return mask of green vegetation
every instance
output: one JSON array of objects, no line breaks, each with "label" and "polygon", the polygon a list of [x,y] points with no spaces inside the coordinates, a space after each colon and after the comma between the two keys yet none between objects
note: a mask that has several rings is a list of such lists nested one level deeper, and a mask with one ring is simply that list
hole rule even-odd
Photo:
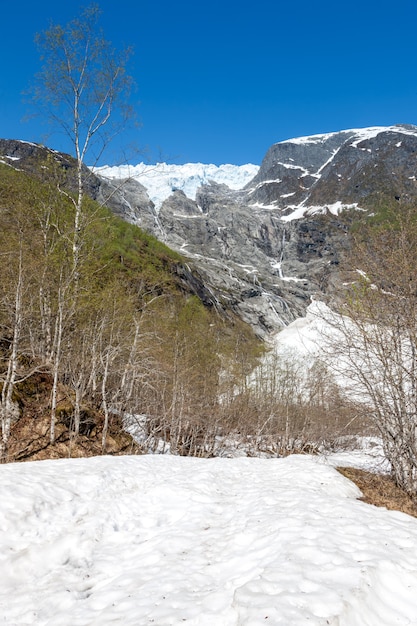
[{"label": "green vegetation", "polygon": [[[161,444],[177,454],[212,455],[219,437],[266,443],[276,454],[303,447],[313,435],[318,442],[320,434],[307,415],[308,391],[300,391],[294,364],[284,364],[266,381],[262,370],[251,375],[264,349],[249,328],[232,314],[214,305],[205,307],[186,280],[191,280],[180,256],[141,230],[115,217],[88,197],[95,182],[85,166],[87,154],[91,163],[101,156],[108,143],[133,116],[129,103],[132,81],[126,71],[131,50],[116,52],[98,28],[100,9],[94,3],[65,26],[53,25],[37,36],[42,66],[32,93],[35,101],[68,137],[74,158],[44,150],[31,151],[19,164],[27,173],[0,164],[0,387],[1,460],[159,449]],[[318,423],[326,415],[320,429],[327,428],[327,416],[332,413],[321,376],[314,383],[320,392],[314,405]],[[123,430],[123,418],[135,415],[142,435],[142,446],[134,446]]]},{"label": "green vegetation", "polygon": [[[253,367],[260,352],[259,344],[248,327],[236,318],[206,307],[179,279],[176,271],[182,260],[180,256],[138,228],[121,220],[87,197],[83,199],[82,222],[78,235],[79,253],[76,269],[72,262],[72,244],[74,236],[74,204],[69,194],[58,190],[55,176],[50,183],[1,164],[0,169],[0,241],[2,261],[2,279],[0,289],[0,358],[2,459],[24,458],[22,449],[27,448],[31,433],[22,423],[31,415],[33,436],[40,437],[44,448],[47,428],[50,446],[57,446],[63,436],[62,423],[70,430],[72,450],[75,454],[74,441],[88,431],[101,438],[101,450],[108,451],[109,428],[119,415],[117,426],[121,431],[120,416],[126,413],[148,415],[148,431],[162,434],[173,449],[181,453],[203,451],[202,440],[213,434],[221,389],[221,373],[233,357],[239,345],[246,362],[246,369]],[[233,386],[242,372],[237,373],[227,383]],[[38,408],[34,410],[34,388],[38,397]],[[71,454],[67,445],[61,453]]]}]

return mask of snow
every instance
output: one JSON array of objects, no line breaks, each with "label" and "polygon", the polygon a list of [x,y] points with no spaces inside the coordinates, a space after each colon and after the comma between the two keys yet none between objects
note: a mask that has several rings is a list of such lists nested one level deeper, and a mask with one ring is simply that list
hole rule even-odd
[{"label": "snow", "polygon": [[304,175],[309,175],[310,173],[307,169],[299,165],[295,165],[287,163],[282,162],[278,162],[274,165],[279,165],[287,169],[293,169],[302,171]]},{"label": "snow", "polygon": [[171,195],[173,191],[180,190],[189,198],[195,200],[197,190],[200,186],[205,185],[213,181],[220,184],[224,184],[233,190],[240,190],[255,177],[259,170],[259,166],[252,164],[239,166],[228,164],[217,166],[212,164],[190,163],[179,165],[163,163],[152,165],[141,163],[134,166],[129,165],[123,166],[105,166],[94,168],[95,173],[105,177],[118,179],[133,178],[144,186],[158,210],[163,201]]},{"label": "snow", "polygon": [[[305,144],[314,143],[325,143],[327,140],[336,135],[340,133],[336,132],[330,132],[332,133],[318,134],[309,136],[305,136],[293,138],[285,140],[278,142],[278,145],[288,143],[301,145]],[[343,132],[350,132],[348,131],[340,131]]]},{"label": "snow", "polygon": [[[397,354],[401,354],[402,366],[395,370],[399,357],[392,352],[387,366],[385,351],[381,357],[380,345],[394,345],[388,329],[378,328],[377,342],[373,340],[376,327],[371,324],[358,328],[349,317],[341,315],[331,310],[324,302],[314,301],[308,307],[305,318],[299,318],[275,335],[272,341],[273,355],[266,354],[264,366],[268,366],[271,358],[288,361],[297,365],[297,373],[301,380],[306,380],[311,368],[318,363],[325,366],[342,396],[358,404],[366,411],[370,409],[374,419],[377,406],[370,390],[379,390],[384,399],[385,407],[401,402],[402,408],[411,414],[415,407],[415,399],[410,387],[411,368],[409,364],[415,359],[413,348],[406,338],[402,339]],[[389,470],[388,463],[380,452],[378,466]],[[391,369],[387,376],[387,367]],[[390,375],[393,379],[390,387]]]},{"label": "snow", "polygon": [[274,211],[278,208],[277,204],[266,204],[259,202],[255,202],[257,203],[251,203],[249,206],[254,209],[258,209],[270,211]]},{"label": "snow", "polygon": [[334,158],[337,154],[339,152],[340,148],[336,148],[338,149],[334,150],[329,158],[317,171],[311,175],[318,178],[322,177],[321,176],[321,174],[324,169],[332,162]]},{"label": "snow", "polygon": [[350,129],[334,132],[294,138],[285,140],[277,143],[282,144],[288,143],[301,145],[314,143],[317,144],[324,143],[329,139],[341,133],[351,134],[354,140],[350,145],[357,147],[360,142],[366,139],[370,139],[375,137],[382,132],[393,132],[408,135],[417,136],[417,128],[415,127],[398,125],[392,126],[379,126],[363,128]]},{"label": "snow", "polygon": [[398,125],[399,126],[379,127],[372,127],[360,129],[356,129],[352,132],[355,132],[355,140],[350,145],[353,147],[358,147],[358,144],[364,140],[371,139],[375,137],[382,132],[393,132],[413,136],[417,136],[417,129],[415,128]]},{"label": "snow", "polygon": [[105,457],[12,464],[0,467],[0,560],[0,623],[10,626],[36,625],[61,626],[106,626],[111,624],[173,626],[185,623],[194,626],[253,626],[265,623],[279,625],[387,626],[417,624],[417,520],[401,513],[379,509],[356,500],[361,492],[325,459],[298,455],[282,459],[202,459],[155,455],[132,457]]},{"label": "snow", "polygon": [[277,184],[281,183],[283,181],[280,179],[272,179],[270,180],[264,180],[259,183],[254,187],[251,188],[247,190],[249,194],[252,194],[264,186],[272,184],[276,185]]},{"label": "snow", "polygon": [[326,213],[330,213],[337,216],[342,210],[351,209],[359,209],[357,203],[349,204],[343,203],[340,201],[336,201],[335,203],[327,204],[323,206],[317,205],[313,205],[307,206],[302,203],[299,205],[290,205],[286,208],[293,210],[287,215],[281,216],[282,221],[287,222],[302,218],[306,215],[310,215]]}]

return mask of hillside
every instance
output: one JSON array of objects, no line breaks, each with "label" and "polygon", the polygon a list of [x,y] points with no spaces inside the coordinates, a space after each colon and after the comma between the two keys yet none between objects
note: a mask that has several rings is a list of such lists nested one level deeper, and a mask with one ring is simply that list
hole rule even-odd
[{"label": "hillside", "polygon": [[[87,198],[84,203],[81,230],[81,257],[75,269],[72,262],[73,208],[71,197],[74,164],[70,157],[25,142],[0,142],[3,156],[0,166],[0,243],[4,260],[0,296],[0,376],[3,460],[23,460],[40,458],[140,451],[139,447],[124,430],[123,414],[148,414],[150,433],[162,431],[171,448],[185,451],[199,443],[193,439],[216,408],[218,393],[218,371],[227,361],[239,342],[249,364],[259,351],[256,340],[248,327],[218,303],[189,264],[180,255],[137,227],[117,217],[96,201]],[[103,192],[101,183],[86,170],[86,184],[91,194]],[[199,414],[190,425],[188,417],[195,414],[197,405]],[[177,424],[179,412],[183,425]]]},{"label": "hillside", "polygon": [[[76,180],[73,159],[40,146],[16,141],[0,141],[1,243],[6,262],[1,294],[1,382],[3,413],[3,457],[12,460],[133,450],[203,456],[227,454],[236,447],[250,454],[284,454],[332,446],[339,436],[375,433],[366,415],[342,394],[326,367],[312,367],[306,378],[298,359],[270,357],[255,369],[264,350],[258,338],[270,339],[281,328],[305,313],[311,298],[336,297],[353,268],[348,262],[352,228],[364,233],[362,225],[392,211],[414,206],[414,166],[417,138],[414,126],[355,130],[290,140],[272,146],[252,181],[239,190],[208,180],[189,197],[177,189],[157,207],[137,179],[102,178],[85,167],[84,180],[88,195],[83,210],[81,260],[74,269],[73,254],[74,227],[72,197]],[[124,429],[134,434],[135,445]]]}]

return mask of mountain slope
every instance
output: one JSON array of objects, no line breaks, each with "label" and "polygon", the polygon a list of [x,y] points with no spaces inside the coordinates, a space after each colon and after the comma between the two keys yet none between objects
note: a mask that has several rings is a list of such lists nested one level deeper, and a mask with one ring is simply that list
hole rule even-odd
[{"label": "mountain slope", "polygon": [[[343,279],[342,259],[349,244],[349,217],[343,216],[343,210],[372,211],[401,202],[414,202],[417,198],[417,128],[411,125],[348,130],[322,135],[292,139],[275,144],[269,149],[258,171],[251,181],[239,189],[212,181],[187,195],[178,188],[158,206],[143,203],[143,188],[137,180],[129,179],[124,200],[141,226],[175,249],[191,258],[218,299],[227,303],[263,337],[303,314],[311,298],[338,290]],[[187,191],[187,181],[178,186]]]},{"label": "mountain slope", "polygon": [[[154,237],[115,215],[89,197],[84,198],[79,232],[81,251],[75,270],[73,260],[74,206],[71,200],[74,162],[68,155],[60,155],[46,148],[20,142],[0,142],[3,153],[0,165],[0,245],[3,262],[0,291],[0,461],[127,452],[139,449],[123,430],[122,415],[148,415],[150,432],[163,433],[166,445],[179,453],[195,452],[208,430],[219,428],[210,421],[218,410],[220,374],[239,344],[247,368],[259,352],[259,345],[250,329],[231,313],[222,307],[188,262]],[[86,188],[97,196],[112,190],[86,169]]]},{"label": "mountain slope", "polygon": [[400,125],[391,127],[378,127],[345,131],[289,140],[276,144],[270,148],[264,159],[259,172],[247,190],[254,205],[266,208],[280,208],[285,219],[294,219],[306,214],[326,210],[338,211],[345,205],[356,204],[361,207],[374,201],[376,194],[386,193],[388,197],[397,198],[415,197],[417,189],[414,173],[417,165],[416,145],[417,141],[417,127]]},{"label": "mountain slope", "polygon": [[[259,336],[265,337],[304,313],[312,297],[336,293],[344,279],[343,257],[349,246],[349,225],[352,219],[402,203],[414,203],[417,198],[417,127],[406,125],[347,130],[326,134],[292,139],[275,144],[268,150],[260,166],[214,168],[198,164],[171,166],[161,164],[150,169],[142,165],[125,169],[103,169],[100,176],[88,175],[88,191],[92,197],[107,205],[114,213],[139,226],[185,256],[199,272],[206,291],[206,299],[217,306],[230,308],[253,327]],[[3,151],[13,163],[31,167],[9,145]]]}]

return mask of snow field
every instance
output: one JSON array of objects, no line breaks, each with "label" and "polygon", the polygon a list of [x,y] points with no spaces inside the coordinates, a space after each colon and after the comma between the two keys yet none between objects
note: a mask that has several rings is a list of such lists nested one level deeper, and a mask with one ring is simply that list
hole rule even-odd
[{"label": "snow field", "polygon": [[157,455],[137,457],[107,457],[14,464],[0,467],[0,624],[14,625],[77,626],[117,624],[170,626],[186,623],[193,626],[286,625],[387,626],[417,624],[417,520],[400,513],[378,509],[358,501],[359,489],[321,459],[298,455],[283,459],[199,459]]},{"label": "snow field", "polygon": [[227,185],[230,189],[237,190],[241,189],[259,172],[259,166],[252,164],[247,164],[239,166],[228,164],[217,166],[212,164],[190,163],[180,165],[161,163],[150,165],[142,163],[132,166],[105,166],[93,168],[96,173],[102,176],[119,179],[132,178],[136,180],[146,188],[150,198],[158,210],[165,199],[177,190],[183,191],[185,195],[191,199],[195,200],[198,188],[213,181],[217,183]]}]

